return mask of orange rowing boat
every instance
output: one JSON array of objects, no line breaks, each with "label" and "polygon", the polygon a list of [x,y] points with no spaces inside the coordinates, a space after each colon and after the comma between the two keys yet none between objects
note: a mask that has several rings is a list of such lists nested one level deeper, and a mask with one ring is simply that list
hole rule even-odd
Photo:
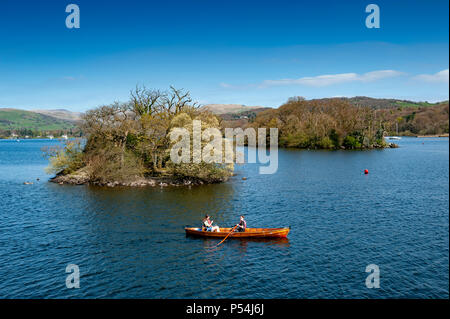
[{"label": "orange rowing boat", "polygon": [[[290,227],[286,227],[284,228],[246,228],[245,232],[234,232],[230,234],[229,238],[286,238],[290,230]],[[186,234],[190,235],[206,237],[222,238],[227,236],[230,232],[232,228],[220,228],[220,232],[201,231],[201,228],[191,227],[185,227]]]}]

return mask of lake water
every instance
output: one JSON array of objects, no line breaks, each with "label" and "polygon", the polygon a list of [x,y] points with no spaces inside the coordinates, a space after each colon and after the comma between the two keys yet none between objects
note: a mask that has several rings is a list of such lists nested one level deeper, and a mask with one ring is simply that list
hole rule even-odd
[{"label": "lake water", "polygon": [[[398,142],[401,148],[369,151],[315,151],[279,150],[279,169],[275,175],[259,175],[256,163],[236,166],[236,175],[228,183],[187,188],[105,188],[89,186],[72,186],[49,183],[44,169],[48,162],[42,157],[41,147],[58,143],[48,140],[0,140],[0,298],[373,298],[449,298],[449,138],[404,138]],[[236,224],[240,214],[245,214],[249,227],[292,226],[288,240],[227,240],[216,252],[208,250],[219,240],[185,237],[184,225],[199,225],[204,213],[209,213],[220,227]],[[366,267],[371,263],[380,267],[380,289],[366,289]],[[78,264],[81,276],[79,289],[66,289],[67,264]],[[24,185],[23,181],[33,181],[34,185]],[[370,170],[368,175],[363,174],[364,169]]]}]

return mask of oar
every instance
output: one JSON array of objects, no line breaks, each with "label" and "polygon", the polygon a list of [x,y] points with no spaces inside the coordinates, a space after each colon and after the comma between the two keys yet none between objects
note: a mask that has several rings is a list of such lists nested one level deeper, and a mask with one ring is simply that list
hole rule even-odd
[{"label": "oar", "polygon": [[216,245],[216,247],[223,243],[228,237],[232,232],[233,234],[233,232],[236,228],[238,225],[237,225],[233,228],[232,229],[223,240]]}]

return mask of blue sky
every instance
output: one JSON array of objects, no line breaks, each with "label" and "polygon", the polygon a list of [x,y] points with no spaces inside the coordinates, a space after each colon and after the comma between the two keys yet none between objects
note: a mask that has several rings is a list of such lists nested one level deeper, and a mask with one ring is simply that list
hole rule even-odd
[{"label": "blue sky", "polygon": [[[448,1],[379,0],[359,1],[267,1],[233,0],[135,1],[56,0],[28,1],[1,0],[0,9],[0,107],[13,107],[26,109],[43,108],[64,108],[74,111],[83,111],[104,104],[128,99],[129,91],[138,84],[153,88],[166,89],[171,85],[189,90],[194,99],[202,104],[215,103],[232,103],[277,107],[291,96],[303,96],[307,98],[366,95],[366,96],[435,101],[448,99],[449,38]],[[80,6],[80,29],[69,29],[65,27],[66,6],[72,2]],[[380,9],[380,29],[369,29],[365,27],[366,5],[376,3]]]}]

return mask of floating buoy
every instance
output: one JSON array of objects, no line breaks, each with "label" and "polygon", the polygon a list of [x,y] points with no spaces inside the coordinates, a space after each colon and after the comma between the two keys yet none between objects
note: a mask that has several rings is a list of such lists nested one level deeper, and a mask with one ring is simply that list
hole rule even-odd
[{"label": "floating buoy", "polygon": [[364,172],[364,174],[368,174],[369,173],[368,169],[365,169]]}]

